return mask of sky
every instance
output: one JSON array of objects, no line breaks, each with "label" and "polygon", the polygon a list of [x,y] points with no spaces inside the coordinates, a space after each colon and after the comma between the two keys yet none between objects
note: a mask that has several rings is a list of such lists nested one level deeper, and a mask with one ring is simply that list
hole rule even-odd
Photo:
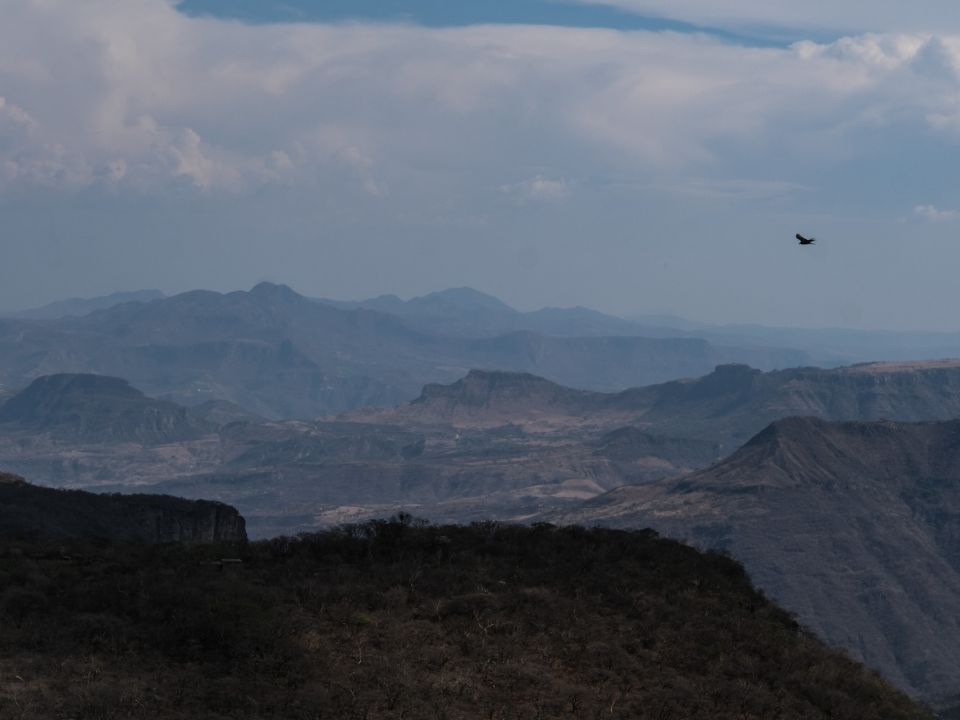
[{"label": "sky", "polygon": [[[708,322],[960,331],[960,281],[960,15],[947,0],[857,0],[797,3],[768,0],[525,0],[452,3],[442,0],[184,0],[6,0],[0,32],[0,310],[13,310],[63,298],[142,288],[234,290],[265,280],[286,283],[305,294],[352,300],[392,292],[405,298],[448,287],[473,286],[522,309],[582,305],[620,314],[671,313]],[[794,232],[818,236],[817,246],[799,248]]]}]

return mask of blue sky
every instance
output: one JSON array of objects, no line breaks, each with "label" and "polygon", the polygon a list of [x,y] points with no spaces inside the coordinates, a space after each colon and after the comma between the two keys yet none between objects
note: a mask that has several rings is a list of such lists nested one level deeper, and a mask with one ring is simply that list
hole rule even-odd
[{"label": "blue sky", "polygon": [[447,0],[262,0],[184,0],[178,7],[188,15],[236,19],[256,23],[285,22],[405,22],[431,27],[459,27],[486,23],[507,24],[538,24],[571,27],[605,28],[628,31],[637,30],[692,32],[705,32],[748,44],[779,45],[802,36],[797,32],[781,28],[740,32],[727,28],[707,27],[667,17],[647,15],[614,6],[587,4],[573,0],[483,0],[479,2],[453,2]]},{"label": "blue sky", "polygon": [[[668,312],[710,321],[822,326],[960,329],[952,309],[960,299],[954,269],[960,262],[960,18],[944,0],[906,4],[892,0],[791,3],[765,0],[609,0],[563,4],[550,2],[406,4],[407,14],[386,3],[303,3],[327,14],[300,16],[293,3],[145,0],[10,0],[0,34],[0,310],[137,287],[237,289],[269,279],[317,296],[356,298],[386,293],[410,296],[452,286],[473,285],[521,308],[582,304],[622,314]],[[797,230],[822,238],[813,252],[798,253],[791,239]]]},{"label": "blue sky", "polygon": [[193,15],[208,15],[241,19],[254,22],[330,22],[371,20],[411,22],[428,26],[460,26],[485,23],[540,24],[605,27],[620,29],[673,29],[686,28],[687,24],[660,18],[643,17],[635,13],[613,7],[593,6],[559,0],[484,0],[480,2],[451,2],[447,0],[317,0],[185,0],[180,6],[181,11]]}]

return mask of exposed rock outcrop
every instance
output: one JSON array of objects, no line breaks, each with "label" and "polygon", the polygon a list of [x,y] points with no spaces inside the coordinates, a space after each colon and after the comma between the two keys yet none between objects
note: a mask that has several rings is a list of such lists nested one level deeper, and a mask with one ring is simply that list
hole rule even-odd
[{"label": "exposed rock outcrop", "polygon": [[246,540],[245,521],[235,509],[222,503],[198,500],[194,501],[162,495],[101,495],[75,490],[58,490],[31,485],[18,476],[0,473],[0,537],[51,540],[78,538],[141,543],[201,543],[242,542]]}]

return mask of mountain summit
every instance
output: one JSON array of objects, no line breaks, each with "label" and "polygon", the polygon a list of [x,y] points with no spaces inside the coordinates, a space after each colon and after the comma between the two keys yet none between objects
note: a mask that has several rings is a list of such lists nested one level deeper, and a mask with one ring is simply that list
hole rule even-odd
[{"label": "mountain summit", "polygon": [[12,429],[33,432],[48,432],[57,437],[98,442],[117,441],[167,442],[195,438],[203,429],[199,423],[190,418],[186,410],[172,403],[149,398],[122,379],[88,374],[58,374],[39,378],[0,407],[0,423],[8,431]]}]

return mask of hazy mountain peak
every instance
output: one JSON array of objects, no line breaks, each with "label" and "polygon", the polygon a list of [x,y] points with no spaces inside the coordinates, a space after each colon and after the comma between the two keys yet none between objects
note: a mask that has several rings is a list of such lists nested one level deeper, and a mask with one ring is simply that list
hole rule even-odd
[{"label": "hazy mountain peak", "polygon": [[89,374],[74,374],[65,373],[45,376],[36,379],[26,388],[6,402],[0,409],[0,423],[18,423],[39,428],[59,424],[71,418],[80,418],[79,409],[94,399],[100,403],[108,403],[146,400],[145,396],[122,378]]},{"label": "hazy mountain peak", "polygon": [[58,374],[39,378],[0,407],[0,424],[10,424],[21,430],[49,432],[62,436],[99,441],[138,440],[148,442],[160,442],[192,437],[198,434],[201,423],[189,418],[185,409],[173,403],[149,398],[121,378],[88,374]]},{"label": "hazy mountain peak", "polygon": [[831,426],[830,422],[821,418],[810,416],[790,416],[773,421],[749,440],[746,446],[765,444],[783,437],[787,437],[812,431],[818,431]]},{"label": "hazy mountain peak", "polygon": [[815,437],[819,443],[819,437],[830,430],[831,423],[821,418],[810,416],[792,416],[775,420],[756,434],[741,448],[732,455],[730,459],[735,459],[738,454],[750,455],[755,457],[757,450],[770,457],[788,446],[795,443],[803,444],[812,442]]},{"label": "hazy mountain peak", "polygon": [[405,302],[398,296],[389,292],[388,294],[382,294],[372,299],[372,302],[395,303],[401,303]]},{"label": "hazy mountain peak", "polygon": [[133,398],[145,397],[140,391],[134,388],[123,378],[83,373],[60,373],[37,378],[23,391],[8,402],[4,408],[4,412],[12,412],[16,406],[29,404],[35,408],[39,407],[45,400],[55,396],[60,397],[76,394],[94,394]]},{"label": "hazy mountain peak", "polygon": [[560,402],[566,403],[592,397],[593,393],[568,388],[532,374],[497,371],[478,370],[473,369],[464,378],[448,385],[434,384],[426,385],[421,395],[413,404],[426,405],[437,403],[442,405],[478,408],[503,405],[515,406],[519,403],[534,411],[539,407]]},{"label": "hazy mountain peak", "polygon": [[462,400],[475,399],[508,392],[512,394],[519,392],[528,392],[532,389],[545,387],[556,388],[561,386],[533,374],[471,369],[465,377],[451,384],[430,384],[425,386],[422,395],[414,402],[422,402],[430,398],[457,398]]},{"label": "hazy mountain peak", "polygon": [[482,292],[469,287],[458,287],[430,293],[424,296],[411,299],[409,303],[441,303],[463,309],[468,309],[516,313],[514,309],[494,296]]},{"label": "hazy mountain peak", "polygon": [[268,282],[261,282],[256,285],[249,291],[251,295],[255,297],[275,299],[301,299],[302,297],[287,285]]}]

